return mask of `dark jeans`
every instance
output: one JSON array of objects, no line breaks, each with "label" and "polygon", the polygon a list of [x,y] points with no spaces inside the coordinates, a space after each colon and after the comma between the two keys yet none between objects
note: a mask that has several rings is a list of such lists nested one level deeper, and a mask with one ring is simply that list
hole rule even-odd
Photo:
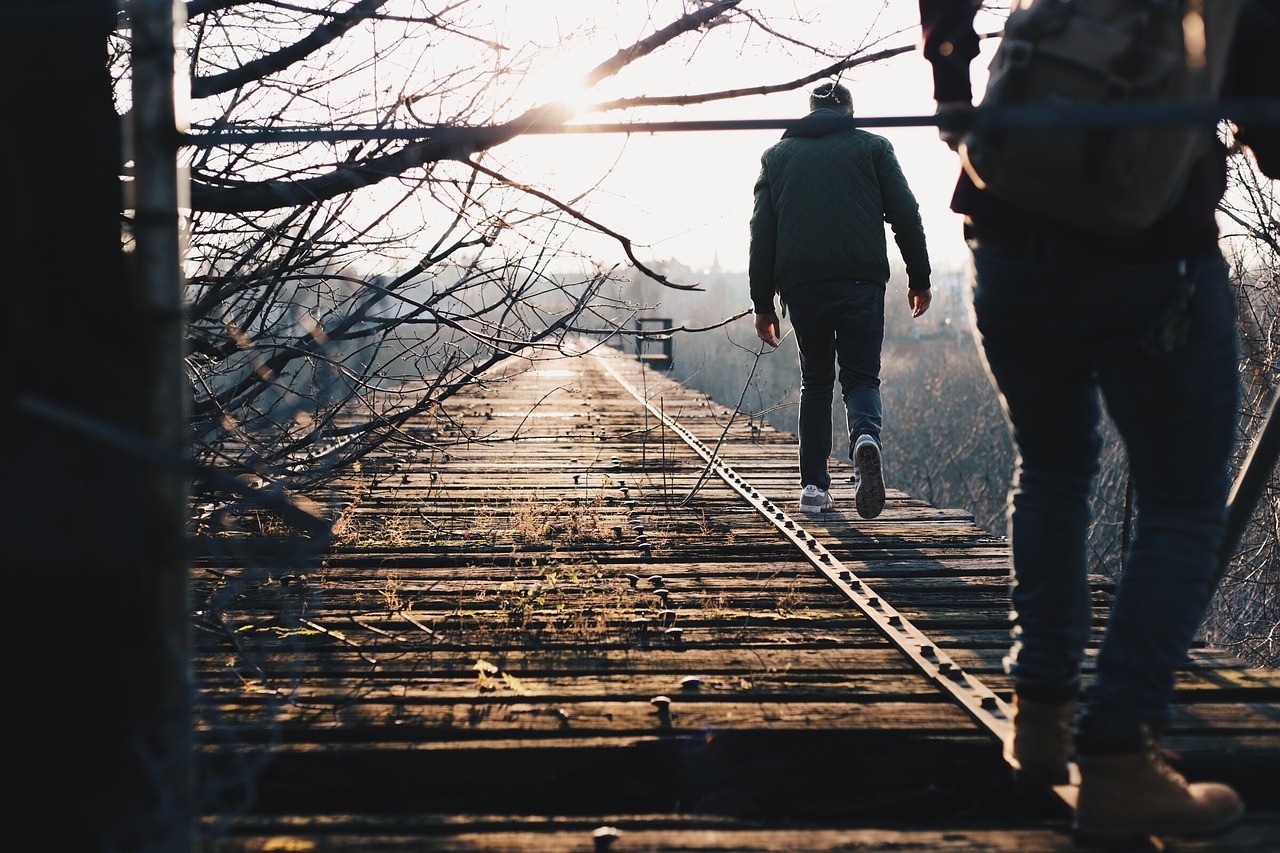
[{"label": "dark jeans", "polygon": [[1225,264],[1217,251],[1187,259],[1182,273],[1177,262],[1123,263],[1091,258],[1077,245],[1022,258],[974,250],[975,282],[973,306],[988,370],[999,392],[1019,452],[1010,503],[1013,574],[1014,643],[1008,661],[1017,692],[1046,702],[1066,698],[1078,689],[1080,662],[1091,629],[1086,545],[1092,480],[1098,468],[1100,396],[1125,443],[1137,508],[1136,525],[1116,593],[1081,726],[1081,750],[1090,731],[1099,745],[1131,739],[1140,722],[1158,725],[1168,718],[1176,669],[1182,664],[1203,616],[1225,527],[1228,467],[1238,415],[1238,348],[1233,295]]},{"label": "dark jeans", "polygon": [[785,303],[797,340],[801,373],[801,392],[798,424],[801,485],[814,485],[824,489],[831,488],[828,461],[832,447],[832,400],[834,383],[838,374],[851,442],[864,433],[880,440],[882,409],[880,386],[881,349],[883,340],[885,286],[875,282],[851,281],[824,281],[797,287],[786,294]]}]

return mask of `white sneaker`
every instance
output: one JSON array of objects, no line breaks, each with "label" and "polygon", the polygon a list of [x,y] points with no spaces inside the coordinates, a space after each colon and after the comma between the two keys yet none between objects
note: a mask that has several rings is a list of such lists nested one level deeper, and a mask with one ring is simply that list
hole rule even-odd
[{"label": "white sneaker", "polygon": [[856,441],[852,455],[854,465],[856,470],[855,505],[859,515],[863,518],[869,519],[877,517],[883,510],[886,498],[883,477],[880,444],[869,435],[863,434]]},{"label": "white sneaker", "polygon": [[803,490],[799,500],[799,510],[804,513],[816,514],[833,509],[834,504],[829,492],[813,485],[806,485]]}]

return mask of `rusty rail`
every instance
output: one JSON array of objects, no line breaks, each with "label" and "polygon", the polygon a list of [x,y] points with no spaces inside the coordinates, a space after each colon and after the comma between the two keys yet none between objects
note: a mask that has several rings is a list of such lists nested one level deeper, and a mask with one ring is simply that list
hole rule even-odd
[{"label": "rusty rail", "polygon": [[[1011,706],[981,681],[952,659],[946,652],[865,582],[858,577],[801,525],[739,475],[703,441],[660,410],[610,365],[607,359],[593,355],[606,372],[668,429],[680,438],[705,460],[712,471],[742,497],[799,549],[809,563],[865,615],[879,632],[932,684],[957,705],[996,740],[1003,742],[1011,730]],[[1053,792],[1067,807],[1074,807],[1078,773],[1072,766],[1072,784],[1055,786]]]}]

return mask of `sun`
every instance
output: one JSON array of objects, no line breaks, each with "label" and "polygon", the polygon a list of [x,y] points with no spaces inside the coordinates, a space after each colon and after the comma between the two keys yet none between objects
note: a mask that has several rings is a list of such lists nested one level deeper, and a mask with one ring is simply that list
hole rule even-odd
[{"label": "sun", "polygon": [[573,118],[578,118],[591,113],[590,107],[601,99],[598,94],[587,82],[585,74],[582,70],[573,70],[566,68],[539,73],[535,72],[522,85],[522,92],[532,105],[554,104],[560,107]]}]

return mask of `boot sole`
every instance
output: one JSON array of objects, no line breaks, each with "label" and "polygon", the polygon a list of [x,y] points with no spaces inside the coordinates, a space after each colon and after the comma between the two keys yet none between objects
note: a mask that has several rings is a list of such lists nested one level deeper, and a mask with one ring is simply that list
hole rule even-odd
[{"label": "boot sole", "polygon": [[858,469],[859,480],[855,495],[855,506],[859,515],[865,519],[877,518],[882,512],[886,499],[880,451],[874,444],[868,443],[856,448],[854,461]]},{"label": "boot sole", "polygon": [[1197,839],[1217,837],[1225,833],[1237,825],[1246,813],[1242,804],[1239,809],[1228,818],[1217,824],[1206,827],[1180,829],[1154,825],[1103,829],[1074,826],[1072,832],[1073,839],[1080,843],[1102,846],[1124,845],[1154,837],[1162,838]]}]

